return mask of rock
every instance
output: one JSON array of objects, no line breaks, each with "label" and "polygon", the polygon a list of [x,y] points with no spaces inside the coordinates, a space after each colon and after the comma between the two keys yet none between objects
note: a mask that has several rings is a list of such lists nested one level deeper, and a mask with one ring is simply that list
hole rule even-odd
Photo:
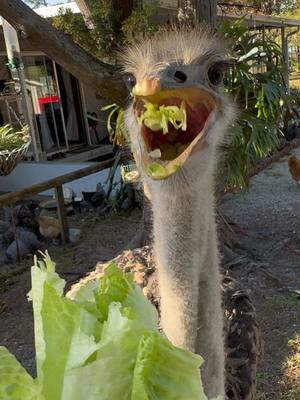
[{"label": "rock", "polygon": [[105,199],[105,193],[102,192],[104,191],[94,192],[87,192],[83,191],[82,194],[84,201],[91,204],[94,207],[98,207],[102,205]]},{"label": "rock", "polygon": [[38,204],[32,201],[29,202],[16,206],[15,210],[16,214],[16,225],[21,227],[28,228],[33,231],[37,230],[38,228],[38,222],[37,218],[36,211]]},{"label": "rock", "polygon": [[5,233],[9,228],[10,230],[10,224],[7,222],[5,221],[1,221],[0,219],[0,234]]},{"label": "rock", "polygon": [[0,220],[5,221],[10,223],[11,221],[11,208],[9,207],[4,207],[0,208]]},{"label": "rock", "polygon": [[22,228],[18,228],[17,233],[18,239],[20,240],[32,251],[36,250],[41,248],[41,244],[36,235],[32,232],[26,230]]},{"label": "rock", "polygon": [[8,262],[8,259],[5,253],[0,251],[0,269],[1,267],[2,266]]},{"label": "rock", "polygon": [[0,235],[1,236],[1,240],[2,244],[6,247],[14,240],[14,233],[12,228],[10,227],[7,231]]},{"label": "rock", "polygon": [[[7,257],[9,262],[14,263],[18,261],[18,259],[16,241],[14,240],[9,246],[6,251],[6,253],[5,253]],[[29,253],[30,255],[30,249],[22,240],[18,240],[19,255],[20,259],[26,257]]]},{"label": "rock", "polygon": [[134,278],[135,282],[139,285],[144,286],[145,274],[144,272],[135,272],[134,274]]},{"label": "rock", "polygon": [[69,239],[71,243],[75,243],[76,242],[80,239],[81,231],[80,229],[74,228],[70,228],[69,231]]}]

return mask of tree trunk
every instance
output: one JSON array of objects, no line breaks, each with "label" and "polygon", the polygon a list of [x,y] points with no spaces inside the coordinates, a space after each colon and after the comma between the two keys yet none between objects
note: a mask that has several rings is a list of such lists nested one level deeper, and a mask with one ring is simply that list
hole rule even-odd
[{"label": "tree trunk", "polygon": [[94,24],[91,18],[91,14],[92,14],[90,6],[88,1],[84,0],[75,0],[76,3],[78,7],[79,8],[85,22],[85,26],[86,25],[88,29],[94,29]]},{"label": "tree trunk", "polygon": [[178,19],[182,24],[182,22],[187,23],[191,25],[203,22],[212,26],[216,28],[217,6],[217,0],[179,0],[178,5]]},{"label": "tree trunk", "polygon": [[196,18],[197,22],[205,22],[210,25],[214,27],[216,27],[217,23],[216,24],[217,10],[217,0],[194,0],[194,2],[196,10]]},{"label": "tree trunk", "polygon": [[110,5],[111,13],[110,18],[113,30],[116,35],[118,35],[121,31],[123,22],[131,15],[134,6],[133,4],[133,0],[110,0]]},{"label": "tree trunk", "polygon": [[93,88],[103,96],[119,104],[124,105],[127,94],[127,89],[121,76],[114,66],[99,61],[73,42],[69,37],[62,32],[56,29],[48,22],[39,16],[20,0],[1,0],[0,5],[0,15],[13,25],[19,34],[37,48],[45,53],[77,78],[82,82]]}]

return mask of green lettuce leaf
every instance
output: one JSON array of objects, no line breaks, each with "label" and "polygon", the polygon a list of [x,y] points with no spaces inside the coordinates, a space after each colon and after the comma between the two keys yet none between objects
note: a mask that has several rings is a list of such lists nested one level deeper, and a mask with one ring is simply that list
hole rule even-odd
[{"label": "green lettuce leaf", "polygon": [[45,345],[45,359],[42,367],[43,385],[43,393],[46,399],[56,400],[60,400],[65,384],[65,376],[68,371],[84,364],[87,360],[99,347],[99,343],[96,343],[94,332],[101,332],[102,327],[96,316],[88,312],[78,304],[66,298],[59,296],[53,287],[46,282],[44,284],[44,296],[42,304],[41,315],[43,322],[43,334]]},{"label": "green lettuce leaf", "polygon": [[144,125],[150,129],[155,132],[159,131],[163,131],[163,134],[167,134],[169,131],[169,122],[176,130],[180,129],[184,131],[187,129],[187,120],[185,104],[186,103],[182,102],[180,108],[177,106],[164,106],[166,105],[157,106],[159,105],[148,102],[144,104],[145,111],[139,119],[140,124],[144,123]]},{"label": "green lettuce leaf", "polygon": [[133,373],[135,366],[139,343],[144,332],[145,332],[144,325],[135,319],[130,319],[123,315],[121,303],[112,303],[109,305],[108,318],[104,324],[100,347],[94,355],[93,360],[85,365],[68,371],[65,377],[65,382],[62,400],[81,400],[85,399],[94,400],[131,400]]},{"label": "green lettuce leaf", "polygon": [[147,170],[147,174],[154,179],[164,179],[166,178],[180,169],[180,166],[175,164],[169,165],[167,164],[164,166],[156,162],[153,162],[148,165]]},{"label": "green lettuce leaf", "polygon": [[112,264],[105,269],[105,273],[100,282],[98,291],[95,294],[95,300],[99,311],[104,321],[107,320],[109,305],[113,302],[121,303],[124,308],[127,308],[127,312],[132,312],[131,319],[134,318],[138,320],[140,324],[142,324],[150,329],[155,329],[158,321],[158,315],[156,310],[143,294],[141,289],[134,282],[132,274],[126,274],[119,269],[116,264]]},{"label": "green lettuce leaf", "polygon": [[195,400],[206,400],[201,381],[199,368],[203,361],[201,357],[173,346],[167,339],[157,332],[146,332],[140,340],[136,364],[134,372],[132,396],[130,400],[155,400],[159,399],[170,400],[184,400],[188,399]]},{"label": "green lettuce leaf", "polygon": [[40,379],[42,379],[42,370],[41,368],[45,359],[45,345],[43,331],[43,323],[41,314],[42,302],[44,295],[44,283],[48,282],[61,297],[65,285],[65,281],[59,277],[59,276],[55,271],[55,264],[51,259],[47,251],[45,254],[41,253],[43,258],[38,260],[37,257],[34,257],[34,264],[31,270],[31,276],[32,288],[28,295],[28,299],[33,302],[34,325],[35,344],[36,358],[37,374]]},{"label": "green lettuce leaf", "polygon": [[55,265],[46,252],[40,261],[35,260],[35,264],[32,268],[32,289],[29,296],[33,304],[35,327],[35,341],[37,360],[37,379],[32,379],[7,350],[0,347],[0,400],[184,400],[206,400],[200,378],[199,367],[202,361],[200,357],[173,346],[157,329],[158,318],[157,311],[134,282],[131,274],[124,274],[114,263],[105,269],[103,277],[98,281],[90,282],[79,290],[73,300],[63,297],[65,283],[55,271]]},{"label": "green lettuce leaf", "polygon": [[13,355],[11,355],[7,349],[3,347],[0,347],[0,400],[45,400],[41,393],[41,389],[38,384],[26,371],[18,362]]}]

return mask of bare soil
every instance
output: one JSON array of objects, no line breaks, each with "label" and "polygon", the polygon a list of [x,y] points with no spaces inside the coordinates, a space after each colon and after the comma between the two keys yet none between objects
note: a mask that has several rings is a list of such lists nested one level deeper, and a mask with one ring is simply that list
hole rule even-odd
[{"label": "bare soil", "polygon": [[[245,288],[250,288],[262,331],[264,350],[258,378],[258,400],[300,400],[300,191],[290,177],[286,157],[270,166],[252,178],[249,190],[225,195],[220,206],[221,213],[235,223],[231,226],[238,237],[239,247],[224,259],[225,266],[231,275],[239,280]],[[131,240],[137,230],[141,214],[138,209],[130,213],[103,217],[93,213],[76,215],[70,219],[70,225],[82,229],[81,241],[73,245],[59,246],[49,245],[49,252],[57,264],[57,270],[68,282],[68,287],[94,268],[97,262],[109,260],[119,254]],[[33,327],[31,306],[26,299],[26,295],[30,288],[30,269],[32,257],[17,265],[12,265],[0,268],[0,344],[9,348],[30,372],[34,373]],[[294,151],[300,158],[300,149]]]},{"label": "bare soil", "polygon": [[[264,350],[258,378],[258,399],[265,400],[300,400],[300,188],[293,182],[288,172],[287,156],[274,163],[252,178],[249,190],[226,195],[222,202],[221,208],[223,213],[231,218],[238,225],[233,227],[239,236],[239,243],[242,249],[235,249],[239,252],[226,265],[230,275],[234,276],[247,288],[251,289],[253,302],[256,308],[262,334]],[[300,149],[292,151],[300,158]]]}]

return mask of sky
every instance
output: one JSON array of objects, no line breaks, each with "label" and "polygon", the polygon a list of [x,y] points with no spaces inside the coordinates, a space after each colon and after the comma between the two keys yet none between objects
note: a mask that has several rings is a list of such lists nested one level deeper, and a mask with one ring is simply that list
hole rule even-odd
[{"label": "sky", "polygon": [[66,0],[46,0],[47,4],[56,4],[65,3],[68,1]]},{"label": "sky", "polygon": [[46,3],[49,5],[59,4],[66,3],[69,1],[67,0],[46,0]]}]

